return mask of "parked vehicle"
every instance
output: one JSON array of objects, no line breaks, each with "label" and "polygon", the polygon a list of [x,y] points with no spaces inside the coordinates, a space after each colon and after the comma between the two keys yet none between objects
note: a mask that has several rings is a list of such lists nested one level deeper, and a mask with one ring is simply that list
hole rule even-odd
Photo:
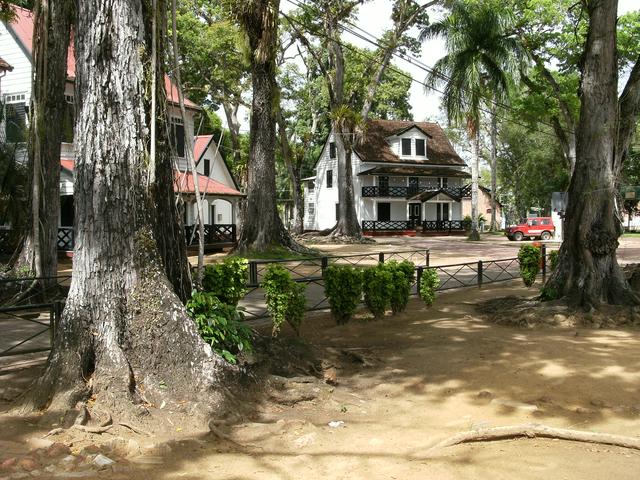
[{"label": "parked vehicle", "polygon": [[551,217],[532,217],[517,225],[509,227],[505,229],[505,235],[511,240],[520,241],[527,237],[531,239],[538,238],[542,240],[547,240],[551,239],[555,231],[555,227]]}]

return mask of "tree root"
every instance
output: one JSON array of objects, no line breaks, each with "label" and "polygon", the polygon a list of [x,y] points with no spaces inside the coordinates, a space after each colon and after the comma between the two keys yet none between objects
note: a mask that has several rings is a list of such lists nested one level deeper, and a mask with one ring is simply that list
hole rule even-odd
[{"label": "tree root", "polygon": [[124,422],[119,422],[118,425],[129,429],[138,434],[150,437],[152,436],[151,434],[143,430]]},{"label": "tree root", "polygon": [[82,425],[75,424],[70,428],[79,430],[88,433],[101,434],[106,432],[110,430],[110,429],[114,426],[112,425],[93,427]]},{"label": "tree root", "polygon": [[427,450],[427,454],[433,453],[437,450],[447,447],[465,443],[502,440],[521,437],[534,438],[539,437],[616,446],[631,449],[640,450],[640,438],[627,436],[551,427],[539,424],[523,424],[519,425],[498,427],[474,430],[458,433],[435,444]]}]

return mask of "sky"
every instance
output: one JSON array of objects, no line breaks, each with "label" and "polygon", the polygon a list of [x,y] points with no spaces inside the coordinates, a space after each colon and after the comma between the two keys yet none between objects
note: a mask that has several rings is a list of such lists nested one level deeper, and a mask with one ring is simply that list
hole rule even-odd
[{"label": "sky", "polygon": [[[392,0],[373,0],[362,6],[359,11],[357,25],[371,36],[379,38],[385,30],[392,26],[391,15]],[[440,95],[434,92],[425,92],[424,87],[417,82],[413,82],[410,92],[410,102],[413,116],[415,121],[432,120],[444,120],[440,105]],[[430,67],[445,54],[444,43],[441,39],[434,39],[426,42],[423,46],[421,55],[418,59],[424,64]],[[406,61],[395,59],[394,64],[419,81],[423,81],[426,75],[426,71],[419,67]],[[639,4],[640,0],[619,0],[618,13],[620,15],[640,8]],[[342,39],[358,46],[373,49],[373,45],[363,40],[353,36],[345,32]],[[281,10],[287,12],[295,8],[294,4],[286,0],[281,0]],[[239,114],[243,122],[242,131],[248,131],[248,116],[246,111]],[[224,120],[224,114],[220,110],[219,115]],[[421,4],[428,0],[417,0]]]}]

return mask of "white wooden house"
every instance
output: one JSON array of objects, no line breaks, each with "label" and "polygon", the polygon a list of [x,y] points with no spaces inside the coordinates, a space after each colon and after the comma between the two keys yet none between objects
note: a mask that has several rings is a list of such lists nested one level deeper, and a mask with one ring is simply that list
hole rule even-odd
[{"label": "white wooden house", "polygon": [[[211,135],[196,136],[194,132],[194,117],[200,112],[200,107],[185,98],[186,122],[182,120],[178,103],[178,91],[169,78],[165,76],[165,86],[167,93],[169,118],[171,126],[173,147],[176,158],[175,185],[176,194],[181,194],[185,202],[184,216],[187,238],[192,239],[190,233],[196,221],[196,213],[193,175],[189,172],[185,150],[187,138],[191,138],[199,177],[200,193],[205,192],[206,207],[204,213],[204,221],[207,226],[207,243],[231,243],[235,241],[235,225],[238,199],[243,196],[231,172],[221,156]],[[30,102],[33,59],[32,51],[33,17],[32,11],[15,6],[16,16],[10,23],[0,22],[0,57],[14,69],[6,71],[2,78],[1,93],[4,106],[2,129],[7,142],[19,142],[25,140],[19,136],[28,122],[28,110]],[[73,239],[73,176],[75,153],[73,141],[75,61],[73,47],[70,47],[67,60],[67,81],[65,91],[68,108],[63,127],[63,141],[61,147],[61,182],[60,186],[61,204],[59,246],[64,250],[72,249]]]},{"label": "white wooden house", "polygon": [[[471,192],[466,183],[470,175],[465,162],[456,152],[438,123],[382,120],[369,120],[366,126],[364,140],[355,150],[352,160],[354,191],[356,211],[364,233],[372,235],[394,233],[414,234],[418,231],[441,232],[463,231],[462,199]],[[321,230],[329,228],[336,224],[338,199],[337,166],[337,154],[332,132],[327,139],[315,167],[315,176],[306,178],[304,186],[305,202],[305,230]]]}]

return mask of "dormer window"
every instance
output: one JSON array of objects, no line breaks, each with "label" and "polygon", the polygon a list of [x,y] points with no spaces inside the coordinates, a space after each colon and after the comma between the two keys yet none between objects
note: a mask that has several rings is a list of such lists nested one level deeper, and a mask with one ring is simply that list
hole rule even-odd
[{"label": "dormer window", "polygon": [[415,155],[421,157],[427,156],[426,155],[425,144],[425,140],[423,139],[416,139],[415,142]]},{"label": "dormer window", "polygon": [[412,152],[412,139],[410,138],[403,138],[401,141],[401,146],[402,156],[411,156]]}]

